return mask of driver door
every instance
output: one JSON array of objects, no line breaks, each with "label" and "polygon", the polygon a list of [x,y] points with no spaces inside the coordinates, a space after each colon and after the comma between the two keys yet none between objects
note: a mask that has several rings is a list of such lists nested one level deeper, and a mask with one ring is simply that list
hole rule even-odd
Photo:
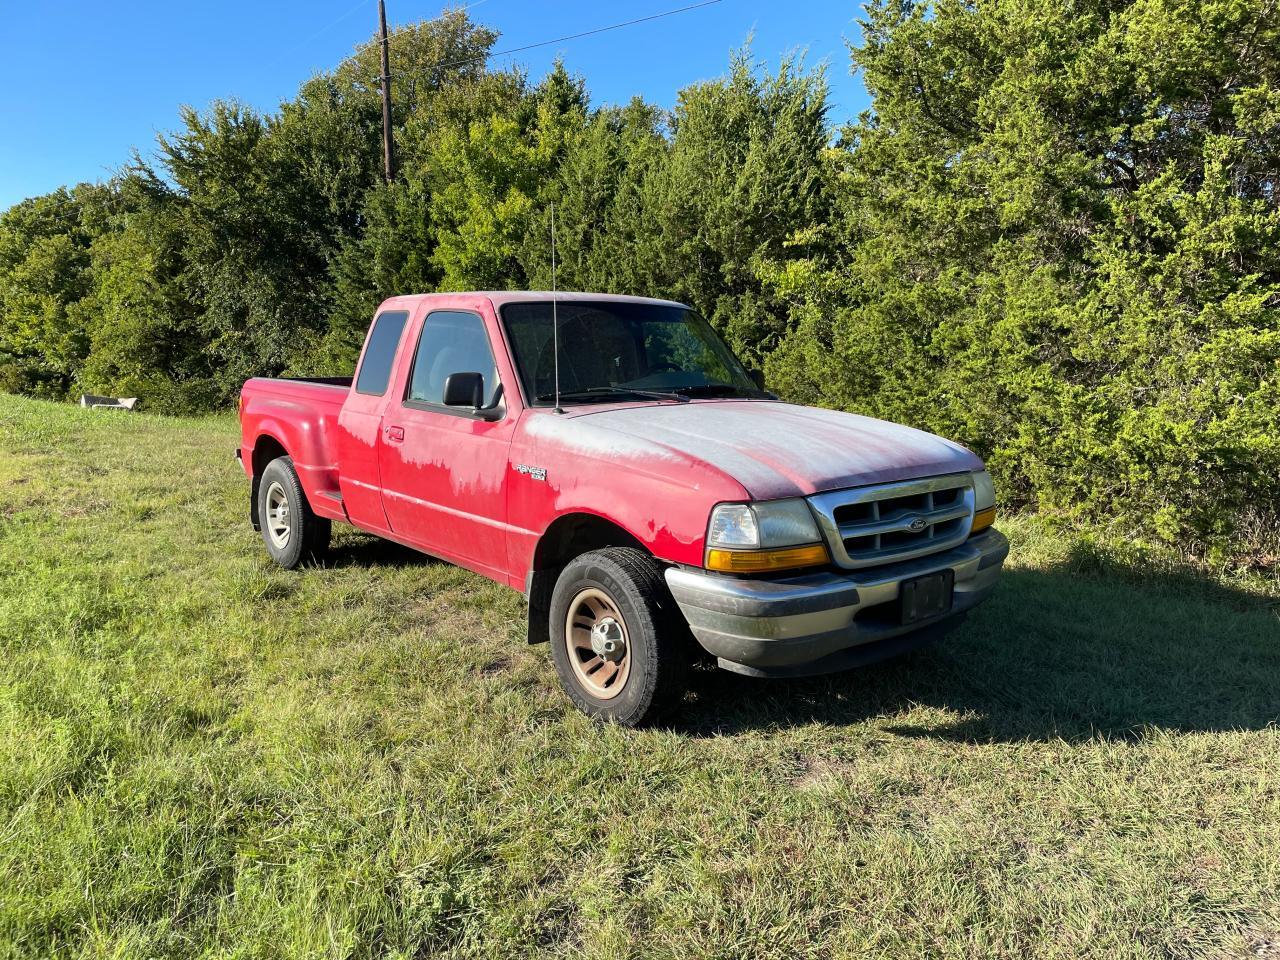
[{"label": "driver door", "polygon": [[464,408],[443,405],[444,381],[453,373],[478,372],[484,377],[485,406],[491,405],[501,386],[485,321],[478,313],[459,309],[443,309],[430,312],[421,323],[411,368],[402,394],[388,402],[383,419],[379,450],[384,508],[393,533],[423,550],[499,579],[505,579],[507,533],[505,484],[508,471],[508,450],[515,422],[505,414],[493,421]]}]

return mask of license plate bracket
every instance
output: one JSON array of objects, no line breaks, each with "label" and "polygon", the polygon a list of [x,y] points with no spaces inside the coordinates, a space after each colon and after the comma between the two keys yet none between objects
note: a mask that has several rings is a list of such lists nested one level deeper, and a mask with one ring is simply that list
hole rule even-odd
[{"label": "license plate bracket", "polygon": [[952,609],[955,571],[947,569],[933,573],[903,581],[900,586],[900,602],[901,624],[907,625],[946,614]]}]

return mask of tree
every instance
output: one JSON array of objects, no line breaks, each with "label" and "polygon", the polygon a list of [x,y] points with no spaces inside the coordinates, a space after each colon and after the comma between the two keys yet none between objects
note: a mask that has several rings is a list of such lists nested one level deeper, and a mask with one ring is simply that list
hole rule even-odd
[{"label": "tree", "polygon": [[91,286],[89,247],[103,226],[113,197],[110,188],[82,185],[19,203],[0,216],[0,388],[49,397],[64,396],[74,381],[76,369],[88,351],[88,338],[76,308]]},{"label": "tree", "polygon": [[829,126],[825,73],[789,59],[771,74],[739,53],[724,77],[685,88],[671,111],[643,102],[593,108],[585,82],[559,64],[539,82],[484,62],[498,36],[457,11],[395,32],[390,43],[401,176],[382,182],[378,47],[370,41],[270,114],[219,101],[202,111],[186,108],[152,164],[138,160],[111,180],[26,201],[0,216],[0,386],[52,397],[82,389],[141,394],[152,408],[177,411],[229,404],[245,377],[283,372],[348,373],[375,305],[393,293],[550,286],[549,205],[557,204],[560,287],[665,296],[693,304],[786,398],[900,420],[961,440],[982,453],[999,477],[1004,502],[1119,525],[1127,534],[1240,553],[1240,530],[1280,546],[1280,242],[1280,40],[1276,0],[871,0],[853,60],[872,96],[872,110],[840,131]]},{"label": "tree", "polygon": [[845,153],[837,172],[838,215],[825,229],[846,239],[798,269],[769,268],[778,294],[792,298],[795,329],[769,366],[773,380],[791,395],[904,420],[962,439],[990,458],[1011,501],[1119,523],[1125,528],[1184,543],[1219,544],[1280,500],[1275,432],[1280,294],[1276,170],[1280,170],[1276,118],[1280,60],[1274,4],[1146,0],[1065,5],[1001,0],[979,6],[944,0],[935,4],[873,3],[855,59],[874,97],[874,108],[844,134]]}]

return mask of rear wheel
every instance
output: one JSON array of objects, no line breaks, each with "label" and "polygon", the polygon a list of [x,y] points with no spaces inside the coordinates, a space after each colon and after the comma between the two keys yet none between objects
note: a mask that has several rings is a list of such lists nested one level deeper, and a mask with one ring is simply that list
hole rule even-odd
[{"label": "rear wheel", "polygon": [[271,558],[282,567],[293,569],[303,563],[319,559],[328,547],[331,536],[331,524],[328,519],[319,517],[313,512],[305,496],[290,457],[281,457],[267,465],[259,482],[258,516],[265,545]]},{"label": "rear wheel", "polygon": [[552,657],[562,685],[575,705],[592,717],[633,727],[651,722],[672,706],[685,693],[688,662],[687,632],[664,581],[660,566],[645,552],[631,548],[608,548],[581,555],[562,570],[552,597],[550,616]]}]

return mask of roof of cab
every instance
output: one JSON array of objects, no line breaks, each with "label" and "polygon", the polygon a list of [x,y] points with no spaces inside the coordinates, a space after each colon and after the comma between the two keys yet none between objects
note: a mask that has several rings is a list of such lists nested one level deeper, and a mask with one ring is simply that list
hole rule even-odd
[{"label": "roof of cab", "polygon": [[554,293],[546,291],[468,291],[464,292],[404,295],[390,298],[388,302],[395,301],[442,299],[448,297],[487,297],[496,308],[512,303],[550,302],[553,298],[563,303],[584,302],[605,302],[646,304],[681,307],[688,310],[688,305],[674,301],[644,297],[598,293],[565,291]]}]

